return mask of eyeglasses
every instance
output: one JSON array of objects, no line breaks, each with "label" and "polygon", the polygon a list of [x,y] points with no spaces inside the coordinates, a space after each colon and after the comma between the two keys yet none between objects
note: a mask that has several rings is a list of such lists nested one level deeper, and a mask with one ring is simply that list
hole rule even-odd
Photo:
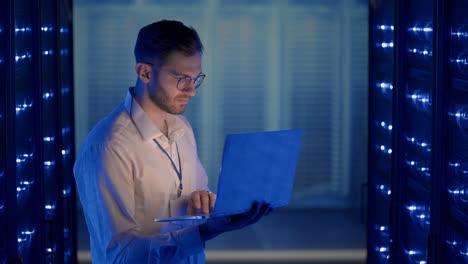
[{"label": "eyeglasses", "polygon": [[195,85],[195,89],[199,87],[202,83],[206,75],[202,73],[196,77],[194,78],[193,78],[189,76],[185,76],[180,78],[175,76],[176,74],[173,72],[169,70],[163,69],[151,63],[145,62],[145,64],[147,64],[155,68],[159,71],[166,71],[169,73],[178,81],[176,86],[178,90],[182,91],[186,89],[191,83],[193,80]]}]

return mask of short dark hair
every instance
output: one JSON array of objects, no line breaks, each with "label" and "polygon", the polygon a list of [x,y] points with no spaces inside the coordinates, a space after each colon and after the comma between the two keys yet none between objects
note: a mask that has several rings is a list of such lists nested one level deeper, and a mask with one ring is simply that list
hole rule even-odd
[{"label": "short dark hair", "polygon": [[199,37],[195,29],[186,26],[182,23],[178,21],[162,20],[146,26],[140,29],[134,51],[135,58],[137,63],[144,62],[152,58],[156,58],[161,65],[165,63],[165,61],[171,52],[178,51],[187,56],[193,56],[196,52],[203,53],[203,46]]}]

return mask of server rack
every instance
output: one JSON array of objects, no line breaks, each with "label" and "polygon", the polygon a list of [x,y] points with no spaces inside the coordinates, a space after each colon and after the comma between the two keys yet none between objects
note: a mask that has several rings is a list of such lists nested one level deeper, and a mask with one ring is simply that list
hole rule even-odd
[{"label": "server rack", "polygon": [[370,38],[369,61],[369,108],[369,150],[369,166],[368,193],[369,201],[368,244],[373,246],[368,249],[368,258],[374,261],[373,263],[389,263],[390,255],[390,198],[392,193],[391,186],[391,158],[393,150],[392,144],[393,118],[392,110],[394,89],[393,69],[394,65],[394,34],[395,30],[394,1],[384,1],[377,5],[370,4],[370,21],[369,34]]},{"label": "server rack", "polygon": [[453,0],[448,3],[444,11],[444,22],[441,28],[445,33],[446,42],[440,43],[445,46],[443,64],[439,63],[441,77],[439,81],[443,89],[441,89],[444,119],[442,124],[445,129],[442,142],[443,162],[440,170],[445,176],[440,184],[442,188],[442,201],[446,202],[441,209],[442,223],[440,245],[442,249],[440,258],[443,263],[468,263],[468,15],[468,2],[464,0]]},{"label": "server rack", "polygon": [[0,127],[0,252],[0,263],[76,263],[75,197],[72,170],[74,158],[73,112],[72,25],[71,1],[61,1],[45,0],[40,1],[10,0],[0,2],[0,37],[2,45],[0,47]]},{"label": "server rack", "polygon": [[468,183],[468,66],[467,60],[468,2],[461,0],[444,1],[440,0],[394,0],[370,1],[370,55],[369,160],[368,263],[468,263],[468,200],[466,194]]}]

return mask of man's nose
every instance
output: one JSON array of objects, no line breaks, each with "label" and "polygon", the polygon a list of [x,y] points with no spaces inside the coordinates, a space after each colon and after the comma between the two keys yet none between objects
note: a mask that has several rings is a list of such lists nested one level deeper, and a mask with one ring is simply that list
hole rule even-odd
[{"label": "man's nose", "polygon": [[196,95],[195,81],[193,79],[189,84],[183,91],[189,95],[193,97],[194,96]]}]

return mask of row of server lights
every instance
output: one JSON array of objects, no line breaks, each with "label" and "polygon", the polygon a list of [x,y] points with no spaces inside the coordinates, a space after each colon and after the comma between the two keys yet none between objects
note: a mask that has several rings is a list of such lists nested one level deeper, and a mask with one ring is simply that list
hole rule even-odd
[{"label": "row of server lights", "polygon": [[[32,30],[32,28],[30,27],[16,27],[15,29],[15,33],[18,34],[22,33],[31,32]],[[55,27],[49,26],[42,26],[41,29],[42,32],[53,32],[54,28]],[[64,34],[69,32],[68,28],[59,28],[59,32]],[[3,29],[0,28],[0,33],[3,32]]]},{"label": "row of server lights", "polygon": [[[434,55],[432,51],[425,48],[420,48],[415,47],[411,48],[408,48],[407,52],[413,55],[430,56]],[[420,27],[414,26],[409,28],[408,27],[408,31],[416,34],[423,33],[433,33],[433,27]],[[449,60],[451,62],[457,64],[464,65],[468,65],[468,59],[462,56],[465,54],[461,54],[458,58]],[[395,47],[394,41],[388,41],[376,43],[376,46],[384,49],[391,48]],[[450,35],[460,38],[468,38],[468,32],[458,31],[452,31]],[[377,25],[377,29],[381,31],[394,31],[394,25]]]},{"label": "row of server lights", "polygon": [[[16,104],[15,111],[17,115],[22,113],[23,112],[27,111],[33,107],[33,103],[31,102],[25,103],[27,102],[24,102],[20,104]],[[42,96],[42,98],[46,100],[54,97],[54,93],[52,92],[44,92]],[[61,94],[63,95],[68,94],[70,93],[70,89],[69,87],[65,87],[61,89]]]},{"label": "row of server lights", "polygon": [[[430,109],[426,108],[432,105],[430,95],[414,92],[412,93],[406,94],[406,98],[408,98],[412,102],[417,109],[424,110],[426,111]],[[446,114],[450,117],[455,121],[457,126],[462,129],[468,128],[468,108],[464,106],[460,106],[456,111],[451,111]],[[378,82],[375,87],[379,88],[382,94],[386,94],[394,89],[393,84],[386,82]],[[425,148],[429,146],[429,143],[425,143],[428,141],[423,140],[419,141],[413,137],[406,138],[413,143],[416,143],[422,147]],[[394,127],[390,126],[386,129],[392,130]],[[423,106],[424,108],[417,108],[418,106]],[[430,148],[427,148],[427,151],[430,151]],[[380,124],[381,122],[374,121]],[[386,124],[383,120],[382,123]],[[391,122],[387,122],[388,124]]]},{"label": "row of server lights", "polygon": [[[15,56],[15,60],[17,63],[26,60],[31,60],[32,58],[32,54],[28,52],[27,52],[23,54],[16,54]],[[44,50],[40,53],[42,53],[42,55],[49,56],[54,54],[54,51],[52,50]],[[69,53],[69,49],[60,49],[60,55],[68,55]],[[0,61],[3,62],[3,60]]]}]

